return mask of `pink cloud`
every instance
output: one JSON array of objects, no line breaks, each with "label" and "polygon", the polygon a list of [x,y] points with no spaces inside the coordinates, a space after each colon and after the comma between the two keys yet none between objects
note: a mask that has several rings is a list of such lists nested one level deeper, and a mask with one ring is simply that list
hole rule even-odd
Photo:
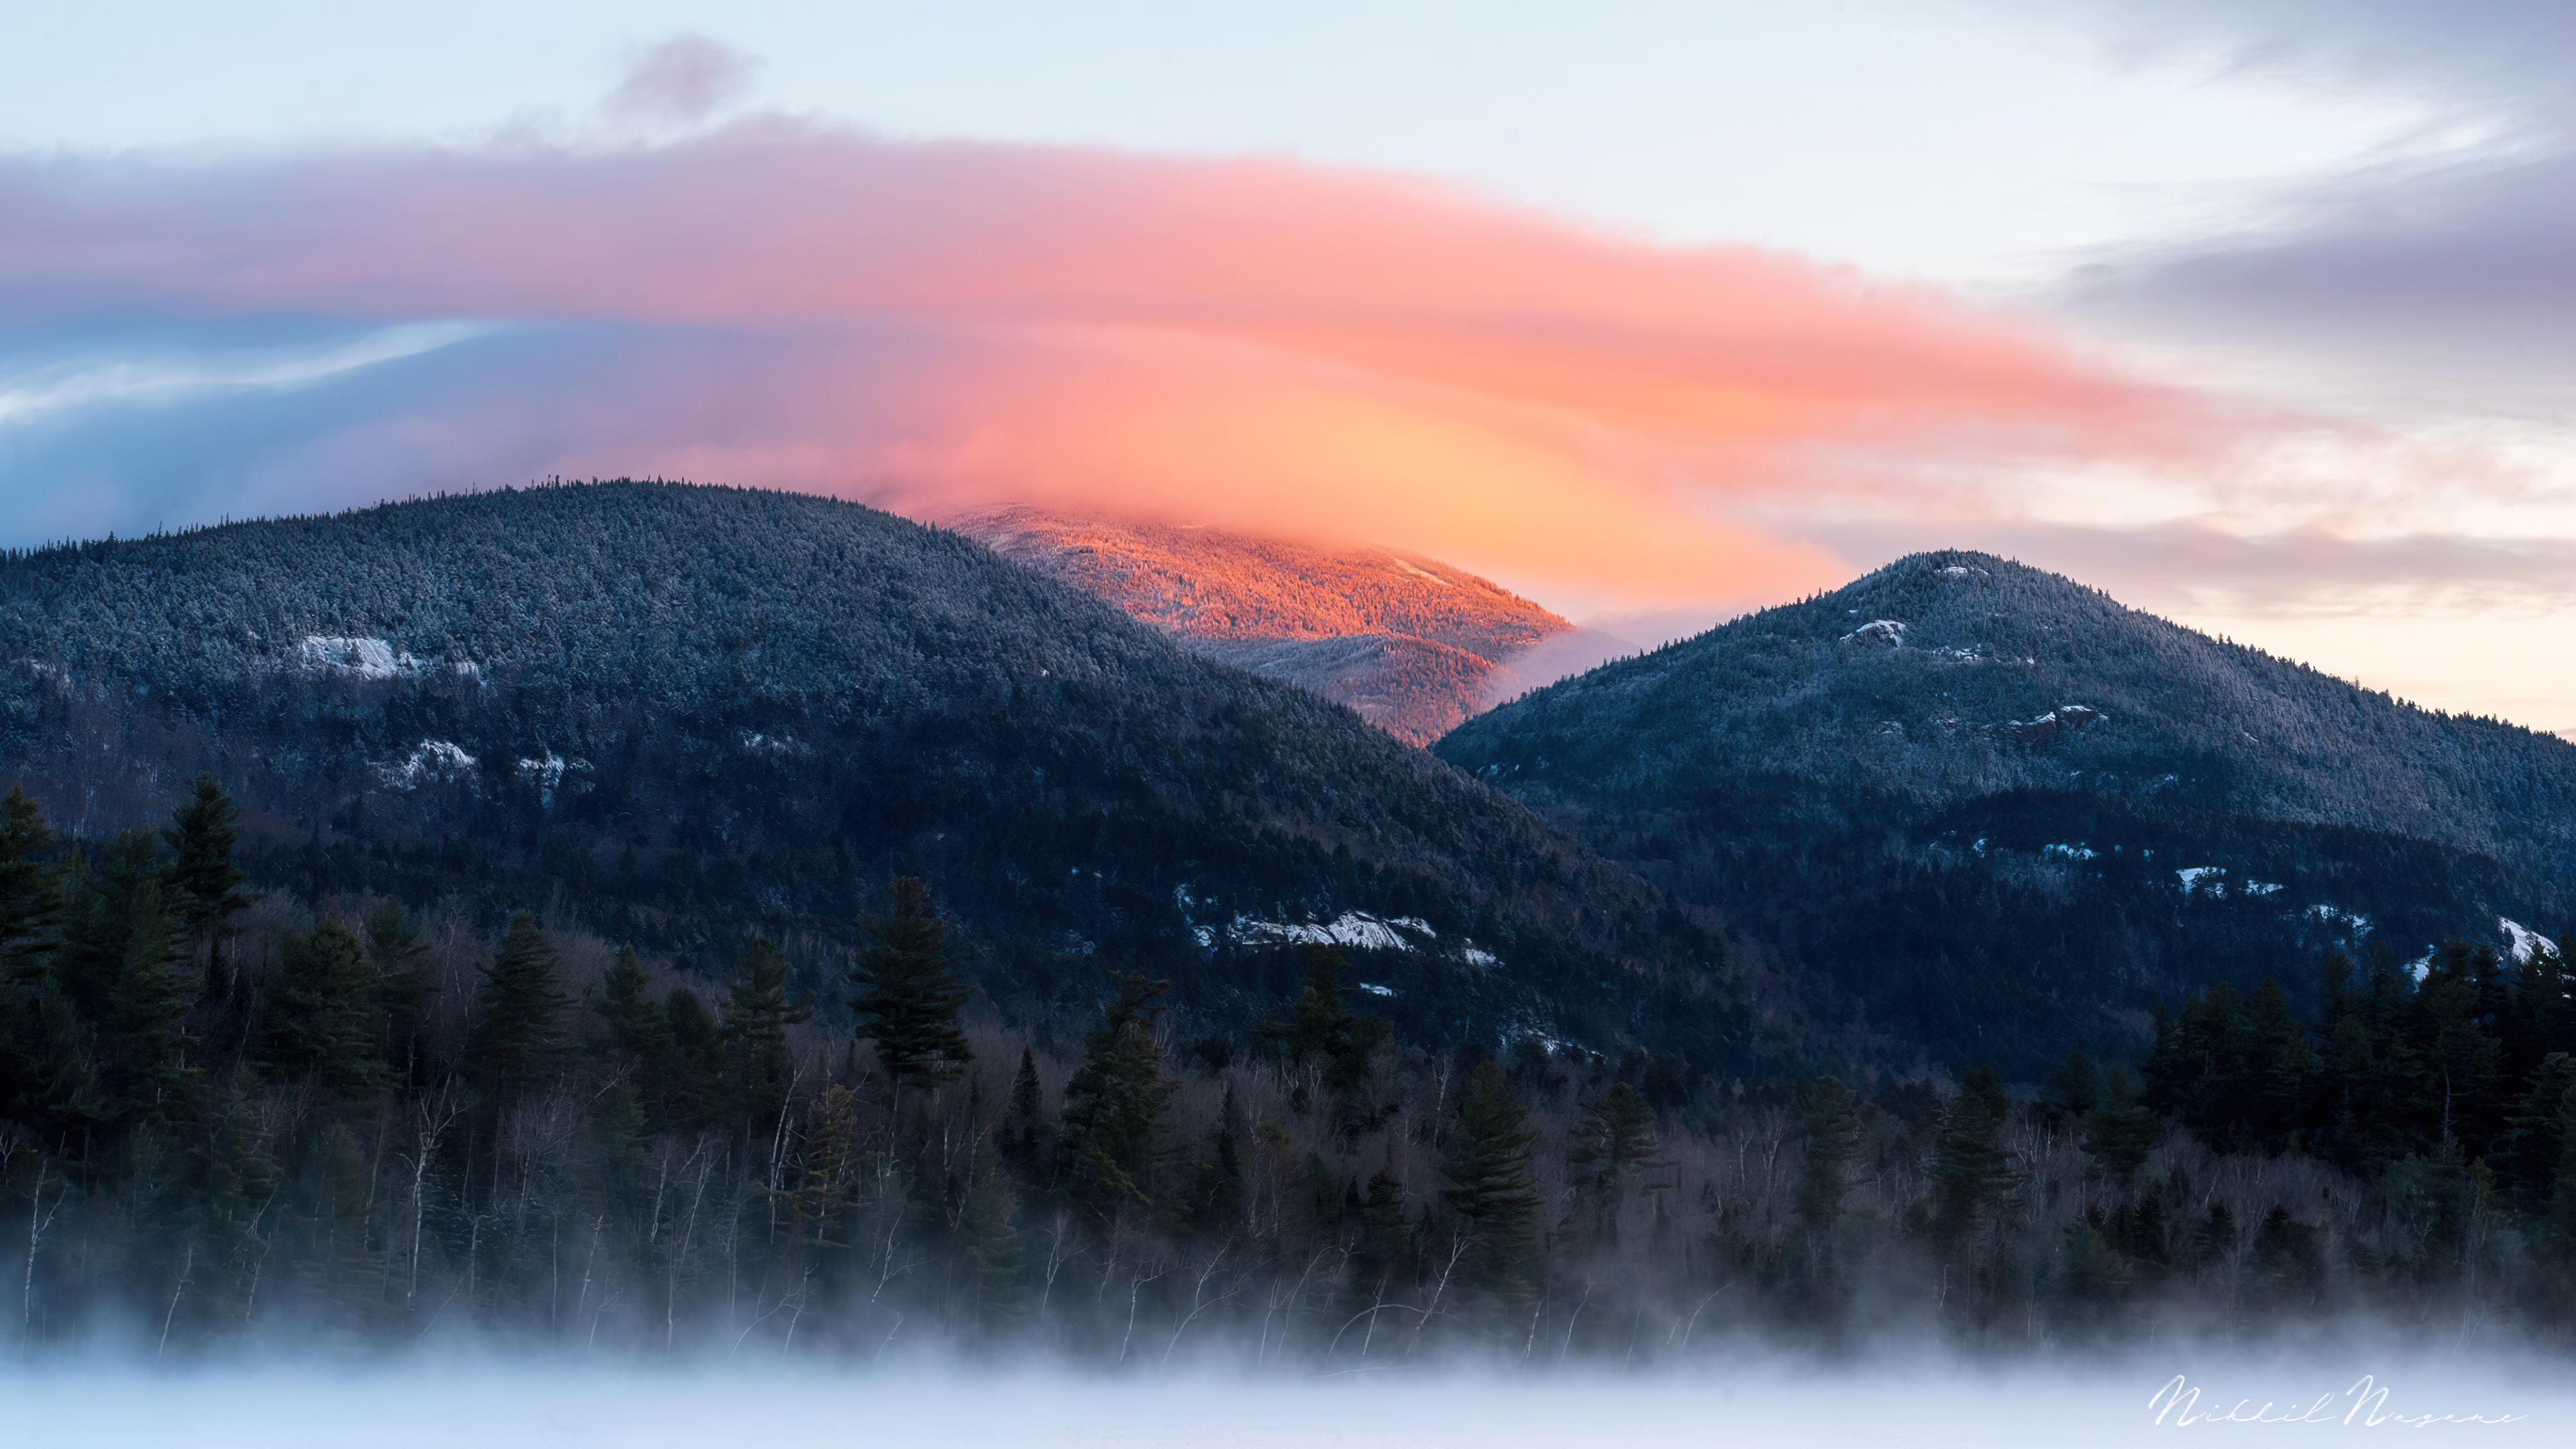
[{"label": "pink cloud", "polygon": [[[78,160],[0,165],[0,312],[65,324],[107,313],[213,318],[293,314],[376,321],[453,317],[641,327],[658,339],[649,360],[605,361],[508,404],[520,450],[485,471],[649,472],[870,496],[924,516],[1011,498],[1407,545],[1515,578],[1548,579],[1638,604],[1775,594],[1835,577],[1840,561],[1732,520],[1737,504],[1825,487],[1898,486],[1924,463],[2194,452],[2226,429],[2195,400],[2098,366],[2027,322],[1925,288],[1891,287],[1770,250],[1656,247],[1408,180],[1267,160],[1195,161],[1037,148],[895,144],[770,121],[652,150],[366,153],[196,167]],[[473,456],[471,413],[442,421],[443,457]]]}]

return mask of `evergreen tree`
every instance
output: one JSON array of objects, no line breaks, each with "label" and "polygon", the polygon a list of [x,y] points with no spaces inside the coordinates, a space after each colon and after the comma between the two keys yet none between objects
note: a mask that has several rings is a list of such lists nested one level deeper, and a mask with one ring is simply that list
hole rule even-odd
[{"label": "evergreen tree", "polygon": [[468,1054],[470,1072],[477,1086],[497,1104],[514,1101],[547,1076],[558,1054],[561,1013],[571,1004],[555,980],[556,954],[530,912],[521,911],[512,916],[498,954],[483,970]]},{"label": "evergreen tree", "polygon": [[1118,993],[1099,1027],[1086,1036],[1084,1061],[1068,1082],[1062,1116],[1062,1150],[1066,1156],[1066,1188],[1078,1203],[1105,1217],[1129,1205],[1154,1206],[1154,1168],[1160,1145],[1161,1121],[1178,1086],[1166,1073],[1158,1029],[1171,983],[1119,971],[1110,975]]},{"label": "evergreen tree", "polygon": [[373,903],[363,921],[366,957],[377,983],[377,998],[383,1035],[380,1055],[401,1082],[418,1084],[427,1068],[421,1057],[432,991],[427,972],[428,945],[418,924],[398,901],[388,898]]},{"label": "evergreen tree", "polygon": [[2138,1102],[2139,1089],[2125,1068],[2116,1065],[2102,1076],[2101,1102],[2082,1119],[2081,1147],[2120,1182],[2127,1183],[2168,1133],[2164,1120]]},{"label": "evergreen tree", "polygon": [[1623,1080],[1615,1082],[1596,1101],[1577,1130],[1568,1150],[1568,1166],[1577,1169],[1577,1183],[1598,1197],[1606,1211],[1615,1211],[1616,1201],[1631,1176],[1640,1169],[1658,1165],[1652,1161],[1656,1146],[1654,1109],[1633,1085]]},{"label": "evergreen tree", "polygon": [[1287,1020],[1262,1022],[1257,1030],[1280,1045],[1292,1064],[1321,1061],[1325,1085],[1343,1093],[1354,1089],[1365,1079],[1371,1053],[1393,1038],[1391,1025],[1376,1015],[1353,1011],[1346,1002],[1347,990],[1341,979],[1348,969],[1348,959],[1337,946],[1308,944],[1300,948],[1307,964],[1299,995]]},{"label": "evergreen tree", "polygon": [[167,1132],[181,1124],[194,1103],[198,1070],[187,1061],[194,1039],[185,1034],[182,1023],[197,998],[197,981],[182,965],[172,924],[161,902],[159,883],[146,877],[129,896],[124,952],[106,1003],[104,1022],[113,1047],[108,1081],[110,1105],[118,1120]]},{"label": "evergreen tree", "polygon": [[1847,1183],[1847,1170],[1859,1131],[1851,1091],[1835,1077],[1821,1077],[1810,1091],[1803,1132],[1804,1150],[1793,1199],[1796,1216],[1812,1234],[1829,1232],[1840,1214]]},{"label": "evergreen tree", "polygon": [[957,1023],[959,1011],[973,991],[949,970],[945,949],[946,924],[934,914],[926,884],[907,876],[892,883],[890,911],[863,923],[873,942],[856,958],[851,975],[861,990],[850,1002],[860,1016],[862,1034],[875,1042],[880,1063],[897,1086],[942,1079],[962,1068],[974,1055]]},{"label": "evergreen tree", "polygon": [[663,1004],[666,1049],[656,1058],[648,1058],[643,1074],[646,1101],[657,1105],[663,1125],[689,1127],[705,1123],[719,1110],[723,1079],[723,1043],[720,1026],[694,991],[679,985],[666,994]]},{"label": "evergreen tree", "polygon": [[1466,1253],[1459,1263],[1467,1286],[1501,1300],[1517,1299],[1527,1291],[1522,1271],[1532,1244],[1535,1218],[1542,1202],[1532,1170],[1536,1134],[1526,1126],[1527,1107],[1516,1098],[1499,1066],[1489,1060],[1479,1066],[1464,1097],[1440,1170],[1447,1184],[1440,1195],[1453,1216]]},{"label": "evergreen tree", "polygon": [[84,1099],[89,1070],[80,1050],[78,1022],[53,976],[52,967],[62,910],[62,871],[58,846],[40,812],[18,787],[0,802],[0,1119],[68,1125],[63,1115]]},{"label": "evergreen tree", "polygon": [[1031,1175],[1046,1158],[1048,1129],[1044,1116],[1044,1094],[1032,1047],[1025,1045],[1008,1094],[1008,1114],[1002,1132],[1002,1148],[1014,1169]]},{"label": "evergreen tree", "polygon": [[2050,1123],[2067,1118],[2082,1120],[2099,1106],[2102,1092],[2101,1074],[2092,1059],[2081,1050],[2075,1050],[2052,1070],[2039,1105]]},{"label": "evergreen tree", "polygon": [[1016,1223],[1018,1204],[1011,1178],[990,1135],[977,1137],[962,1218],[967,1264],[972,1275],[977,1319],[989,1328],[1017,1316],[1024,1256]]},{"label": "evergreen tree", "polygon": [[1954,1240],[1964,1235],[2011,1184],[2010,1159],[2002,1143],[2002,1130],[2010,1109],[2010,1098],[2000,1077],[1991,1066],[1972,1067],[1949,1104],[1949,1116],[1939,1142],[1933,1177],[1942,1228]]},{"label": "evergreen tree", "polygon": [[198,776],[192,797],[175,811],[174,826],[163,834],[175,853],[165,872],[179,934],[192,950],[219,949],[232,932],[231,919],[261,898],[245,888],[249,877],[233,857],[241,835],[239,808],[210,775]]},{"label": "evergreen tree", "polygon": [[352,1097],[380,1085],[384,1072],[379,1053],[383,1032],[378,980],[358,936],[337,922],[324,921],[311,932],[287,938],[278,970],[270,979],[258,1046],[259,1063],[273,1076],[287,1079],[311,1076],[337,1093]]},{"label": "evergreen tree", "polygon": [[14,787],[0,805],[0,992],[13,987],[31,991],[46,972],[61,911],[61,867],[57,842],[39,810],[20,787]]},{"label": "evergreen tree", "polygon": [[788,989],[789,964],[783,952],[765,937],[755,938],[742,953],[727,979],[720,1029],[726,1069],[726,1092],[734,1110],[743,1114],[747,1126],[773,1121],[786,1105],[790,1089],[787,1027],[810,1019],[810,1008],[791,999]]},{"label": "evergreen tree", "polygon": [[623,1054],[631,1064],[647,1064],[668,1046],[669,1022],[660,1004],[650,996],[648,971],[632,944],[621,947],[603,977],[593,1008],[607,1029],[606,1047]]},{"label": "evergreen tree", "polygon": [[[168,927],[156,880],[157,838],[149,832],[127,831],[110,838],[94,863],[76,862],[72,894],[54,963],[55,978],[81,1018],[94,1023],[101,1020],[122,973],[139,923],[148,918]],[[147,912],[137,904],[148,885],[153,903]]]}]

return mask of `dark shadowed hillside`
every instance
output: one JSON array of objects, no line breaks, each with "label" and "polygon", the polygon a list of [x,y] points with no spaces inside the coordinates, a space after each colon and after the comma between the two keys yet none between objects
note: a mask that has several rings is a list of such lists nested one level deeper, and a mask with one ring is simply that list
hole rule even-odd
[{"label": "dark shadowed hillside", "polygon": [[2303,993],[2324,951],[2386,947],[2409,961],[2454,932],[2494,936],[2501,917],[2557,922],[2576,874],[2576,746],[2494,721],[2435,715],[2302,666],[2180,628],[2059,577],[1978,553],[1912,556],[1831,594],[1741,618],[1699,637],[1568,680],[1467,723],[1437,746],[1442,757],[1514,793],[1673,890],[1760,929],[1956,1059],[1990,1057],[2030,1074],[2071,1045],[2134,1051],[2150,1000],[2208,980],[2279,976]]},{"label": "dark shadowed hillside", "polygon": [[[1429,558],[1378,548],[1335,549],[1200,528],[1070,517],[1011,506],[967,516],[955,527],[1009,557],[1101,597],[1180,639],[1195,652],[1321,693],[1413,744],[1426,744],[1477,711],[1564,672],[1628,650],[1623,642],[1588,632],[1484,579]],[[1532,679],[1513,667],[1546,640],[1551,673]]]},{"label": "dark shadowed hillside", "polygon": [[855,505],[792,495],[625,482],[479,495],[34,552],[0,563],[0,781],[25,778],[58,821],[88,836],[161,817],[196,770],[209,770],[246,802],[260,877],[308,894],[360,888],[528,905],[684,956],[754,926],[803,942],[802,972],[828,965],[873,891],[899,872],[924,875],[964,922],[978,975],[996,993],[1088,997],[1109,965],[1135,965],[1181,981],[1186,1005],[1237,1022],[1293,988],[1295,938],[1342,939],[1399,1024],[1425,1037],[1541,1031],[1609,1045],[1639,1041],[1714,1061],[1736,1030],[1711,943],[1658,920],[1651,892],[1496,793],[1318,697],[1201,659],[1107,605],[962,538]]}]

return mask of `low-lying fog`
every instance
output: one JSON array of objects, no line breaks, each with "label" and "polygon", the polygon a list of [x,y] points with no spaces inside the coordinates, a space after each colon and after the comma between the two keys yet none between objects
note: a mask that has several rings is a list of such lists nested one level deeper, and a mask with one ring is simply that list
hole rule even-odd
[{"label": "low-lying fog", "polygon": [[720,1446],[978,1449],[982,1446],[1226,1446],[1230,1449],[1401,1449],[1603,1446],[2116,1446],[2192,1435],[2191,1442],[2278,1442],[2409,1431],[2465,1442],[2567,1443],[2576,1431],[2576,1383],[2561,1364],[2501,1359],[2394,1360],[2364,1353],[2303,1363],[2221,1355],[2049,1368],[1920,1365],[1884,1371],[1821,1370],[1750,1357],[1681,1377],[1568,1376],[1514,1380],[1472,1375],[1298,1379],[1214,1374],[1118,1380],[1049,1372],[890,1365],[836,1372],[727,1368],[653,1373],[461,1360],[335,1371],[277,1365],[159,1371],[60,1365],[0,1372],[0,1442],[11,1444],[287,1449],[358,1444],[371,1449],[517,1449],[521,1446]]}]

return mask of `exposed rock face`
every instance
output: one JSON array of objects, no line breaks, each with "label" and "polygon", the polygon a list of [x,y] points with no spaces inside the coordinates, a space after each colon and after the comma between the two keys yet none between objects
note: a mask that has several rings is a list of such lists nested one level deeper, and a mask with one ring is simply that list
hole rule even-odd
[{"label": "exposed rock face", "polygon": [[1179,638],[1193,652],[1321,693],[1409,743],[1426,744],[1486,707],[1631,650],[1624,642],[1588,631],[1486,580],[1427,557],[1378,548],[1332,548],[1198,528],[1076,517],[1016,506],[970,514],[950,525],[1013,560],[1062,579]]}]

